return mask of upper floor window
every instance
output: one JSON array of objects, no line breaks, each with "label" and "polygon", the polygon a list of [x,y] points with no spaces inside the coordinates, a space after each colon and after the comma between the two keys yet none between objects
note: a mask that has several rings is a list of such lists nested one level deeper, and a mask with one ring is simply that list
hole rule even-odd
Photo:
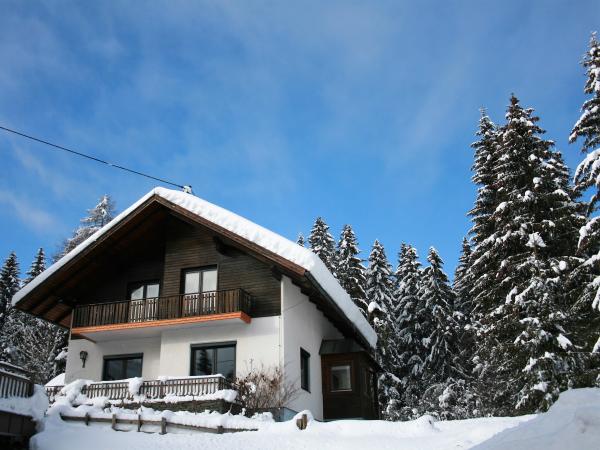
[{"label": "upper floor window", "polygon": [[184,274],[183,287],[184,288],[183,293],[186,294],[215,291],[217,290],[217,268],[213,266],[205,268],[185,270]]},{"label": "upper floor window", "polygon": [[300,347],[300,368],[301,388],[306,391],[310,392],[310,354],[306,351]]},{"label": "upper floor window", "polygon": [[131,300],[137,300],[149,298],[154,298],[159,296],[160,285],[158,281],[154,280],[153,281],[137,282],[130,284],[129,288],[128,299]]}]

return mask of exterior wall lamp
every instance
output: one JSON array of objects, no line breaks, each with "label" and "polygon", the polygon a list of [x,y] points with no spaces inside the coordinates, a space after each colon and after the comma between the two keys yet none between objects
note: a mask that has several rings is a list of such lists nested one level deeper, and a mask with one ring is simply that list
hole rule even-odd
[{"label": "exterior wall lamp", "polygon": [[82,368],[85,368],[85,365],[88,354],[88,352],[84,350],[80,351],[80,358],[82,362]]}]

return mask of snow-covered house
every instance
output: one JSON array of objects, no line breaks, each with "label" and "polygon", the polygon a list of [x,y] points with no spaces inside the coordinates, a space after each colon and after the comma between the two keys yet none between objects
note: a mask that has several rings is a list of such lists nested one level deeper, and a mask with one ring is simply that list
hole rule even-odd
[{"label": "snow-covered house", "polygon": [[229,380],[261,368],[281,368],[286,382],[297,385],[300,394],[286,406],[294,412],[309,408],[318,420],[351,417],[373,418],[377,416],[376,391],[376,363],[372,356],[376,341],[375,333],[348,295],[317,256],[307,249],[235,214],[187,193],[160,188],[155,188],[24,287],[12,300],[17,308],[71,329],[65,382],[81,379],[100,381],[142,377],[146,380],[221,374]]}]

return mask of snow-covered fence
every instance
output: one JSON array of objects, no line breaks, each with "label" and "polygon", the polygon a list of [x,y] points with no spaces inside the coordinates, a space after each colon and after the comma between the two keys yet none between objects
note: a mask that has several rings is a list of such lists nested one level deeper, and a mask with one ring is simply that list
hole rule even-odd
[{"label": "snow-covered fence", "polygon": [[34,383],[27,377],[27,373],[21,368],[5,362],[0,362],[0,398],[17,397],[30,397],[33,393]]},{"label": "snow-covered fence", "polygon": [[166,434],[169,427],[196,431],[200,432],[217,434],[232,433],[250,431],[257,431],[257,428],[230,428],[219,425],[212,427],[203,426],[191,423],[182,423],[170,421],[165,416],[154,419],[142,418],[141,414],[137,414],[135,418],[127,418],[118,417],[115,412],[109,417],[97,417],[87,413],[83,416],[76,415],[72,415],[61,413],[60,416],[62,420],[84,422],[86,426],[93,422],[102,423],[110,423],[113,430],[118,431],[118,425],[135,425],[138,432],[142,431],[142,427],[149,426],[154,428],[162,434]]},{"label": "snow-covered fence", "polygon": [[[103,382],[93,382],[86,384],[81,387],[80,393],[88,398],[105,397],[110,400],[132,399],[136,397],[152,400],[173,396],[182,397],[198,397],[216,393],[220,391],[233,389],[232,384],[223,375],[212,375],[210,376],[196,376],[180,378],[171,378],[165,377],[161,379],[144,381],[137,379]],[[61,395],[64,386],[49,386],[45,389],[49,399],[52,403],[57,395]]]}]

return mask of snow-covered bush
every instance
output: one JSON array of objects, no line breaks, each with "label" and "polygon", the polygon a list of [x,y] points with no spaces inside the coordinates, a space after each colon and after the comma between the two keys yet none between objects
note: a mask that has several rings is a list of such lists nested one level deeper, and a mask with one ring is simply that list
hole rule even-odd
[{"label": "snow-covered bush", "polygon": [[235,388],[238,392],[238,397],[246,414],[251,415],[258,412],[270,409],[285,407],[298,396],[298,389],[296,384],[284,380],[283,372],[280,367],[266,367],[263,365],[257,368],[250,367],[245,375],[236,379],[235,384]]}]

